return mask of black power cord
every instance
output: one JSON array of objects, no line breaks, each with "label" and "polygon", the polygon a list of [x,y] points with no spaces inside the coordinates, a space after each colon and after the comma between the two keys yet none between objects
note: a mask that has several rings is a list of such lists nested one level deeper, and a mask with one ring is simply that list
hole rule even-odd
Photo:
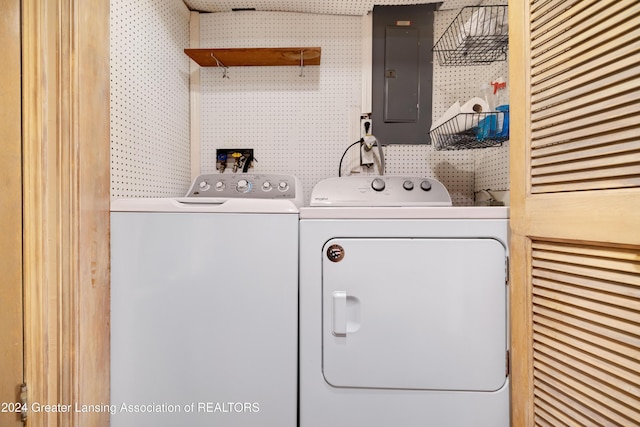
[{"label": "black power cord", "polygon": [[252,153],[250,152],[248,152],[244,155],[246,156],[243,167],[242,171],[243,173],[247,173],[248,170],[251,165],[252,161],[254,161],[254,159],[257,163],[257,159],[254,158]]},{"label": "black power cord", "polygon": [[364,139],[362,138],[348,146],[345,150],[340,160],[339,165],[339,171],[338,176],[341,177],[341,173],[342,165],[343,160],[346,154],[350,148],[357,144],[359,144],[364,142]]}]

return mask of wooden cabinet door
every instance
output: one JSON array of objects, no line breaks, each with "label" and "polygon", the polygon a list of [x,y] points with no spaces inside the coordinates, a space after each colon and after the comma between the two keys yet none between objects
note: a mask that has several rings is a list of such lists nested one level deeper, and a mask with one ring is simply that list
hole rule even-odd
[{"label": "wooden cabinet door", "polygon": [[640,21],[638,0],[535,0],[509,2],[511,109],[511,225],[512,409],[513,426],[549,425],[640,425]]},{"label": "wooden cabinet door", "polygon": [[0,240],[0,364],[2,371],[0,378],[0,401],[4,406],[0,408],[0,425],[5,426],[22,425],[19,413],[14,412],[20,393],[20,386],[23,381],[23,333],[22,290],[22,190],[21,125],[20,10],[20,0],[8,0],[0,2],[0,44],[3,48],[2,66],[0,66],[0,139],[2,143],[0,151],[0,221],[2,232]]}]

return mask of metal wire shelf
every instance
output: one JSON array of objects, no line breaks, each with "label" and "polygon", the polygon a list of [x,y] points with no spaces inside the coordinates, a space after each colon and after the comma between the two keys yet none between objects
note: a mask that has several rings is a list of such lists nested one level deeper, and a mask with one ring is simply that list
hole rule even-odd
[{"label": "metal wire shelf", "polygon": [[496,6],[474,6],[464,7],[437,42],[432,49],[436,54],[441,65],[451,65],[455,66],[480,64],[506,60],[508,47],[508,17],[506,4]]},{"label": "metal wire shelf", "polygon": [[509,138],[509,124],[508,112],[496,111],[498,112],[476,113],[461,113],[439,126],[431,130],[430,134],[432,142],[436,150],[455,150],[485,148],[501,146],[503,142]]}]

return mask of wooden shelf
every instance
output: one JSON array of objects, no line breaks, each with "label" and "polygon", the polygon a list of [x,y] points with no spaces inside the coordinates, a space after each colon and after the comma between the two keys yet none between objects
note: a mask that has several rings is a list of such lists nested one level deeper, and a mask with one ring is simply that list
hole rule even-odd
[{"label": "wooden shelf", "polygon": [[207,48],[209,49],[184,49],[185,53],[192,59],[201,66],[206,67],[212,67],[221,66],[225,67],[242,66],[297,66],[320,65],[321,47],[292,47],[290,48],[241,48],[219,49]]}]

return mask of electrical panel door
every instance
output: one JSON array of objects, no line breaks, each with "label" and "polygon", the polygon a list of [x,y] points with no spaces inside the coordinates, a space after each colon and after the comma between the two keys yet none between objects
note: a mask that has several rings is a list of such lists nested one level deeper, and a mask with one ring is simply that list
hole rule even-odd
[{"label": "electrical panel door", "polygon": [[431,126],[432,110],[433,65],[434,21],[435,4],[421,4],[419,5],[375,6],[373,11],[372,48],[372,90],[371,97],[372,129],[375,136],[383,145],[394,144],[431,144],[429,130]]}]

